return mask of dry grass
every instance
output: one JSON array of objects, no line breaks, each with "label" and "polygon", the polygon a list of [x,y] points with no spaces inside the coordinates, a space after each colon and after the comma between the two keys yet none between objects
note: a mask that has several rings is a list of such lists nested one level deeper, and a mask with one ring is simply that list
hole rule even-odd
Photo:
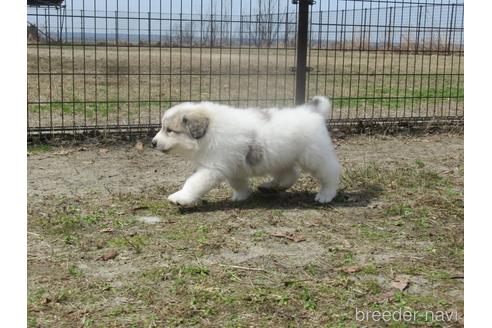
[{"label": "dry grass", "polygon": [[[316,182],[304,175],[293,189],[278,195],[256,194],[244,203],[229,202],[230,190],[224,185],[207,195],[205,205],[194,209],[181,209],[166,202],[163,196],[178,187],[185,174],[181,160],[161,156],[147,150],[141,153],[129,146],[81,150],[39,147],[31,149],[28,220],[28,318],[30,327],[82,326],[87,327],[185,327],[194,326],[239,327],[261,326],[270,327],[305,326],[352,327],[361,325],[355,319],[355,309],[390,311],[456,311],[461,319],[463,313],[463,157],[461,136],[429,136],[425,138],[355,138],[342,141],[338,150],[345,168],[340,192],[330,207],[313,203]],[[439,327],[462,326],[462,321],[443,322],[419,316],[412,325]],[[51,177],[49,183],[66,192],[46,192],[46,183],[31,180],[47,174]],[[127,167],[120,181],[109,177],[112,164]],[[138,221],[141,216],[158,216],[162,221],[153,225]],[[396,280],[408,281],[408,288],[401,292],[391,285]],[[123,192],[126,184],[142,187],[142,192]],[[289,233],[300,238],[296,241],[275,236]],[[114,259],[103,261],[100,256],[118,251]],[[116,180],[107,193],[101,186],[110,180]],[[391,322],[392,326],[405,327],[404,322]],[[81,177],[92,172],[94,180]]]},{"label": "dry grass", "polygon": [[[244,106],[291,105],[294,98],[294,75],[288,68],[295,66],[294,50],[278,49],[191,49],[104,47],[54,47],[28,47],[28,101],[34,103],[28,106],[30,126],[69,125],[75,124],[158,123],[161,112],[176,102],[187,100],[214,100]],[[308,95],[323,94],[334,98],[335,105],[334,118],[456,115],[463,114],[463,71],[463,57],[413,54],[404,53],[355,51],[351,52],[331,51],[312,49],[307,64],[314,69],[308,76]],[[38,106],[37,102],[52,102]]]}]

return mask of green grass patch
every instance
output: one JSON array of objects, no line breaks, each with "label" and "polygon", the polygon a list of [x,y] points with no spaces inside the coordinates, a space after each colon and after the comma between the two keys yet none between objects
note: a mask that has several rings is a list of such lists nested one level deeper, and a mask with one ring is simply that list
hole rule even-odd
[{"label": "green grass patch", "polygon": [[[28,207],[30,240],[28,318],[30,326],[48,326],[73,322],[96,327],[187,326],[241,327],[254,326],[277,327],[301,326],[356,327],[354,309],[396,310],[402,308],[419,311],[455,308],[461,311],[463,301],[458,297],[464,283],[455,277],[461,274],[463,259],[463,207],[462,179],[459,172],[443,173],[432,169],[435,165],[429,159],[421,160],[411,158],[404,163],[385,165],[374,163],[346,167],[339,195],[331,206],[318,205],[311,200],[319,187],[314,180],[303,176],[293,190],[275,195],[255,194],[249,202],[233,203],[223,199],[231,191],[223,185],[206,198],[207,203],[197,209],[183,209],[169,204],[162,198],[173,186],[155,186],[141,193],[55,197],[51,195]],[[306,239],[298,242],[284,238],[271,238],[270,233],[293,230]],[[390,286],[398,275],[408,275],[411,283],[403,293]],[[157,215],[164,219],[153,226],[135,221],[140,215]],[[112,248],[120,254],[107,262],[99,258]],[[439,327],[439,322],[419,318],[418,325]],[[401,327],[399,322],[391,322],[388,326]]]},{"label": "green grass patch", "polygon": [[335,108],[353,108],[362,109],[366,108],[383,109],[407,109],[412,107],[416,109],[422,106],[422,103],[427,104],[428,100],[432,104],[436,98],[438,103],[442,102],[442,98],[456,99],[456,102],[463,104],[464,99],[464,87],[452,87],[447,85],[443,86],[441,85],[437,87],[432,86],[428,88],[426,87],[421,90],[419,86],[413,89],[412,85],[408,85],[406,89],[402,87],[398,88],[396,86],[390,87],[385,85],[382,89],[380,85],[370,85],[368,86],[360,86],[358,92],[350,96],[337,97],[335,94],[333,97],[333,104]]},{"label": "green grass patch", "polygon": [[112,238],[107,241],[107,245],[112,247],[121,248],[126,248],[134,251],[137,253],[141,253],[143,249],[149,242],[149,238],[146,236],[138,235],[133,236],[121,236]]},{"label": "green grass patch", "polygon": [[128,103],[123,100],[119,102],[108,102],[102,101],[96,102],[92,101],[82,102],[64,102],[54,101],[50,103],[46,103],[38,104],[32,103],[28,105],[28,111],[34,115],[39,112],[44,113],[48,113],[52,112],[54,116],[59,116],[63,115],[69,117],[73,114],[78,116],[82,115],[88,118],[103,117],[107,116],[107,115],[119,112],[123,115],[128,112],[129,108],[131,113],[138,113],[139,108],[142,110],[157,106],[161,108],[166,109],[171,107],[169,102],[147,101],[143,101],[132,103]]},{"label": "green grass patch", "polygon": [[259,241],[264,241],[267,237],[268,235],[266,231],[262,230],[256,230],[251,236],[253,240],[258,242]]},{"label": "green grass patch", "polygon": [[83,274],[82,270],[78,268],[78,267],[74,265],[70,265],[68,268],[68,272],[71,277],[78,278],[82,276],[83,276]]},{"label": "green grass patch", "polygon": [[27,150],[29,152],[34,154],[39,153],[47,152],[53,149],[53,148],[51,145],[47,144],[37,144],[35,145],[28,145]]},{"label": "green grass patch", "polygon": [[446,178],[434,171],[423,168],[418,168],[409,166],[392,169],[384,169],[378,166],[374,163],[370,163],[362,167],[355,169],[346,171],[342,177],[342,182],[345,186],[355,188],[363,188],[369,191],[377,191],[383,188],[388,189],[410,189],[414,190],[425,189],[434,189],[438,187],[449,187],[452,183]]},{"label": "green grass patch", "polygon": [[413,215],[413,210],[411,206],[407,204],[396,204],[389,207],[386,211],[386,215],[389,216],[400,216],[403,218],[407,218]]}]

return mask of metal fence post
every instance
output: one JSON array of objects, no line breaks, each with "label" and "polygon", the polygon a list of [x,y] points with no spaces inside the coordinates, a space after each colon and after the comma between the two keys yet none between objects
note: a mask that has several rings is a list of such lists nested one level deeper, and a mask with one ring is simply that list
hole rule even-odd
[{"label": "metal fence post", "polygon": [[296,82],[296,92],[295,101],[297,106],[305,102],[306,86],[306,75],[307,69],[306,65],[307,59],[307,50],[308,32],[309,18],[308,20],[309,12],[309,5],[311,5],[315,2],[312,0],[293,0],[293,4],[299,4],[298,13],[298,23],[296,49],[296,59],[297,57],[295,78]]},{"label": "metal fence post", "polygon": [[[434,1],[410,1],[413,5],[395,8],[395,0],[326,0],[313,0],[233,1],[233,10],[222,0],[191,0],[192,6],[185,5],[189,0],[161,1],[158,10],[145,0],[134,1],[138,8],[124,5],[126,0],[117,0],[115,9],[108,7],[111,0],[100,0],[106,10],[88,10],[97,0],[48,1],[28,0],[27,13],[28,38],[27,95],[28,133],[30,138],[71,134],[75,135],[107,133],[131,134],[148,132],[159,128],[163,109],[183,101],[212,101],[230,104],[267,106],[301,104],[314,94],[331,96],[336,112],[330,123],[334,125],[366,126],[423,124],[462,125],[464,115],[463,94],[463,0],[445,4]],[[103,103],[107,109],[101,121],[101,107]],[[66,7],[49,5],[60,2],[66,3]],[[281,1],[288,1],[288,6],[280,6]],[[60,53],[65,57],[60,66]],[[374,71],[374,65],[384,69]]]}]

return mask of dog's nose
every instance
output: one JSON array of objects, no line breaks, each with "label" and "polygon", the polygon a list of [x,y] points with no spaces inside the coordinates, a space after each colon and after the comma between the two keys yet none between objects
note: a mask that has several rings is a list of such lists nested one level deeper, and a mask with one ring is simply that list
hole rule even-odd
[{"label": "dog's nose", "polygon": [[155,148],[157,145],[157,141],[153,139],[151,143],[152,144],[152,148]]}]

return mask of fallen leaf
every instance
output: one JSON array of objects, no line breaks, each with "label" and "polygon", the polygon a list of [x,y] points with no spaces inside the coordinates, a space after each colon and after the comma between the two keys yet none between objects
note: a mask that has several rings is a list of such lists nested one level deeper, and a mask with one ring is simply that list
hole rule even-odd
[{"label": "fallen leaf", "polygon": [[350,266],[352,267],[342,268],[341,270],[342,272],[349,273],[354,273],[358,272],[362,270],[362,268],[357,266]]},{"label": "fallen leaf", "polygon": [[100,259],[104,260],[102,261],[107,261],[111,259],[114,259],[118,254],[119,253],[115,250],[112,250],[107,253],[101,256]]},{"label": "fallen leaf", "polygon": [[143,143],[141,141],[137,141],[136,145],[135,146],[136,149],[140,151],[143,151],[144,147]]},{"label": "fallen leaf", "polygon": [[297,236],[291,233],[287,232],[288,233],[272,233],[271,236],[275,237],[284,238],[288,239],[292,241],[297,242],[305,241],[305,238],[302,236],[297,235]]},{"label": "fallen leaf", "polygon": [[41,302],[41,304],[47,304],[51,303],[52,300],[51,299],[46,297],[47,298],[44,298]]},{"label": "fallen leaf", "polygon": [[100,155],[101,154],[105,154],[108,153],[109,150],[105,148],[103,148],[99,150]]},{"label": "fallen leaf", "polygon": [[63,149],[55,152],[52,153],[55,155],[67,155],[74,152],[73,150],[67,150]]},{"label": "fallen leaf", "polygon": [[383,208],[386,207],[386,204],[382,202],[373,202],[366,206],[371,209],[379,208]]},{"label": "fallen leaf", "polygon": [[409,280],[405,278],[397,278],[397,279],[393,281],[390,283],[391,287],[395,288],[401,291],[403,291],[407,288],[409,284]]},{"label": "fallen leaf", "polygon": [[368,300],[371,302],[376,303],[382,303],[386,301],[390,301],[393,297],[393,292],[392,292],[389,291],[384,293],[376,295],[372,295],[368,296]]},{"label": "fallen leaf", "polygon": [[113,228],[109,227],[107,228],[102,229],[98,232],[103,233],[111,233],[115,230]]},{"label": "fallen leaf", "polygon": [[346,248],[351,248],[352,246],[352,244],[347,240],[343,238],[344,239],[341,239],[339,240],[341,244],[344,244],[342,245]]}]

